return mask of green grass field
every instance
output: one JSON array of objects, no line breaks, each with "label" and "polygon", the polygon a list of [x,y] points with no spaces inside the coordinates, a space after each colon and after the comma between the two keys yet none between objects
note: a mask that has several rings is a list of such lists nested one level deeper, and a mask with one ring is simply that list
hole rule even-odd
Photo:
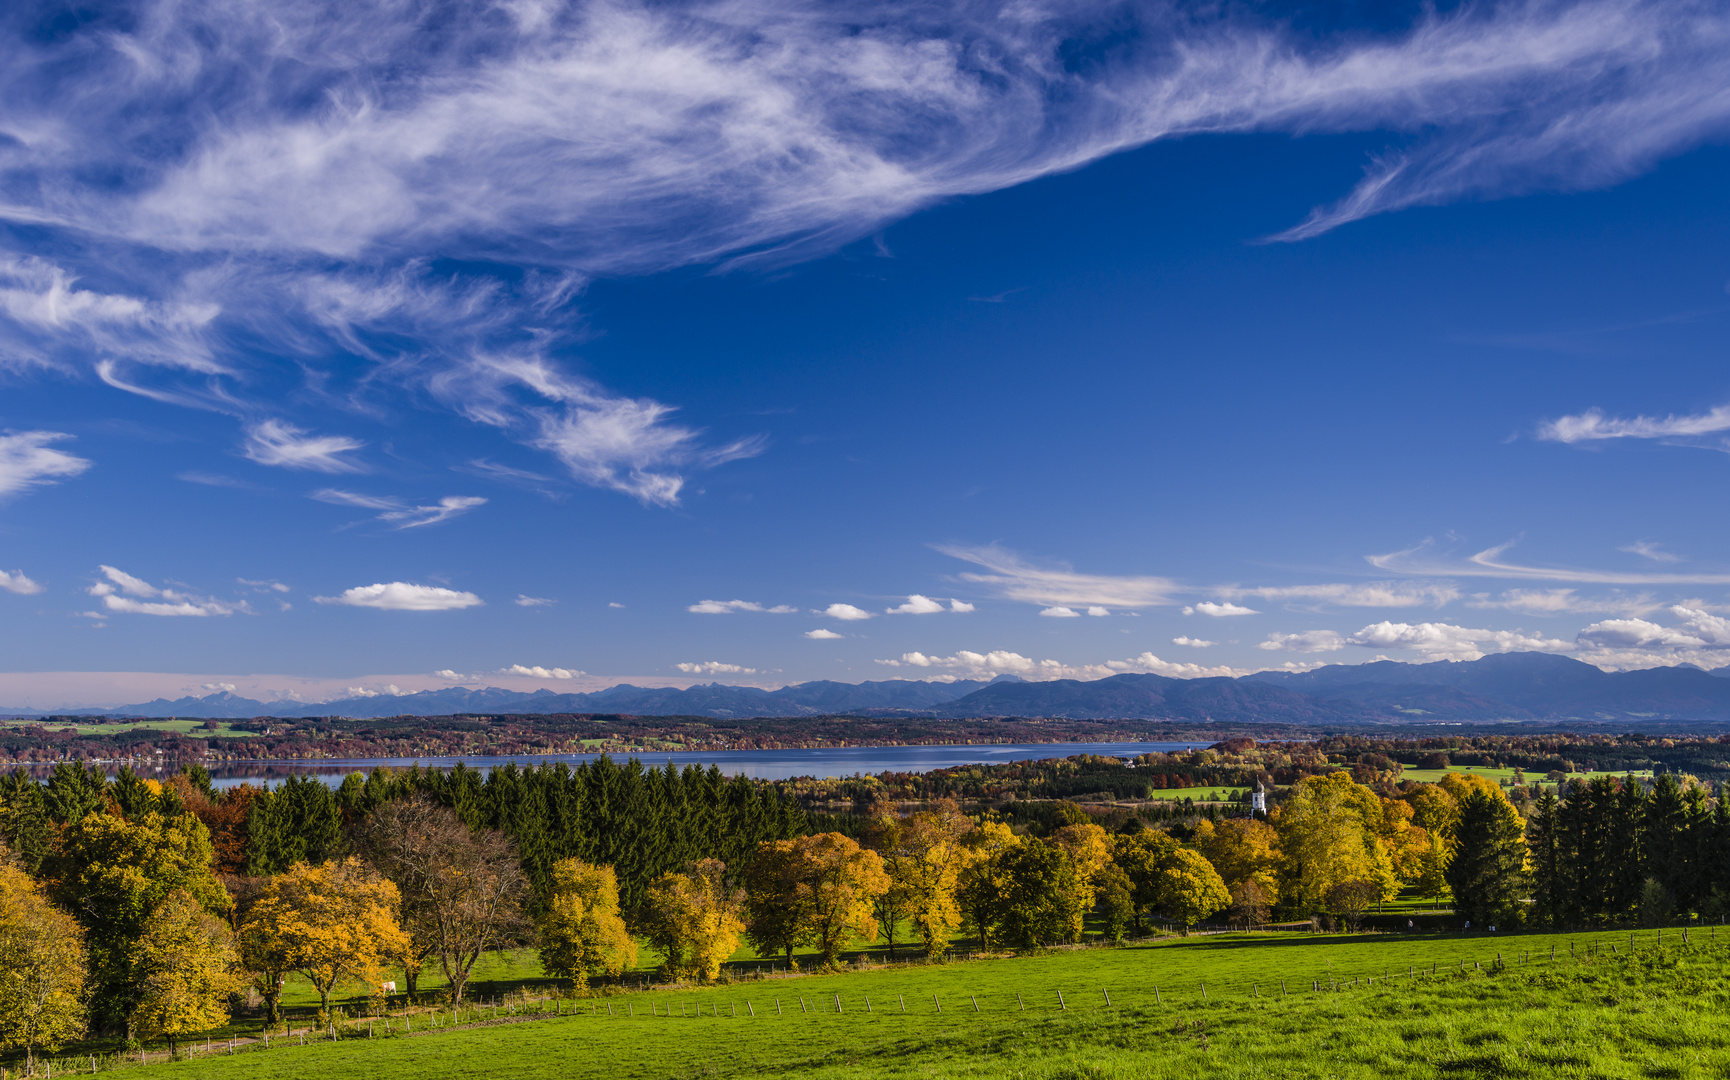
[{"label": "green grass field", "polygon": [[169,731],[190,734],[196,732],[204,737],[243,737],[254,733],[233,730],[228,721],[219,721],[216,729],[205,729],[203,720],[177,719],[159,719],[110,724],[85,723],[81,724],[44,723],[39,721],[15,722],[6,726],[22,731],[46,727],[56,731],[73,730],[80,734],[116,734],[134,730]]},{"label": "green grass field", "polygon": [[1015,958],[735,982],[710,988],[649,990],[560,1006],[565,1016],[414,1035],[380,1037],[253,1049],[126,1071],[264,1080],[479,1077],[747,1077],[1026,1078],[1030,1080],[1297,1077],[1718,1077],[1730,1072],[1730,1034],[1717,1016],[1730,999],[1730,978],[1723,974],[1730,936],[1699,930],[1688,947],[1670,930],[1663,945],[1647,930],[1630,956],[1628,933],[1421,937],[1272,934],[1197,937],[1113,950],[1061,950]]},{"label": "green grass field", "polygon": [[[1512,782],[1516,770],[1512,768],[1498,768],[1463,766],[1455,766],[1445,769],[1429,769],[1403,768],[1399,779],[1434,784],[1449,772],[1482,776],[1499,782]],[[1587,780],[1599,775],[1626,776],[1626,772],[1569,773],[1569,779],[1578,778]],[[1527,771],[1524,775],[1529,783],[1536,783],[1545,780],[1545,774]],[[1651,771],[1635,771],[1631,774],[1642,779],[1651,779]]]}]

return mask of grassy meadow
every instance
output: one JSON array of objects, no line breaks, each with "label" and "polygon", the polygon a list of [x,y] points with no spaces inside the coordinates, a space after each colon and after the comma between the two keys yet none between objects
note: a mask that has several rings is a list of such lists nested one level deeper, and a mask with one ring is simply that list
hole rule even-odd
[{"label": "grassy meadow", "polygon": [[483,1019],[481,1026],[393,1035],[257,1049],[126,1069],[139,1075],[176,1072],[223,1080],[476,1077],[746,1077],[1027,1078],[1033,1080],[1220,1077],[1703,1077],[1730,1074],[1730,1033],[1716,1017],[1730,1000],[1730,935],[1701,929],[1685,947],[1679,931],[1641,931],[1631,955],[1629,933],[1440,936],[1237,934],[1171,939],[1117,949],[1057,950],[1018,957],[727,982],[711,988],[655,989],[560,1003],[561,1017]]}]

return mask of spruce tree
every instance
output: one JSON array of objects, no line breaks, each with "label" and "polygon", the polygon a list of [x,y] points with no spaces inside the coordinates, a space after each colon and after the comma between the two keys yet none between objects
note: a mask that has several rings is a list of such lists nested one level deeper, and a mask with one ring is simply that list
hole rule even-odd
[{"label": "spruce tree", "polygon": [[1517,812],[1502,794],[1475,790],[1460,803],[1460,815],[1455,834],[1455,851],[1445,874],[1454,897],[1456,913],[1477,924],[1512,926],[1518,922],[1527,885],[1524,869],[1526,846],[1524,831]]}]

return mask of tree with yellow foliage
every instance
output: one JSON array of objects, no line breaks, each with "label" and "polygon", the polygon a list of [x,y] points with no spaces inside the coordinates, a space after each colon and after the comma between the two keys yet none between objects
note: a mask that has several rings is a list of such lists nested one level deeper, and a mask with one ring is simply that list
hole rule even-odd
[{"label": "tree with yellow foliage", "polygon": [[1186,932],[1200,920],[1231,905],[1232,897],[1212,864],[1198,852],[1178,847],[1167,854],[1160,869],[1157,890],[1159,908],[1184,924]]},{"label": "tree with yellow foliage", "polygon": [[242,925],[243,954],[255,958],[275,958],[305,975],[320,995],[322,1009],[328,1014],[331,994],[339,984],[379,981],[387,957],[407,951],[406,936],[397,924],[398,888],[352,857],[315,866],[299,862],[271,880]]},{"label": "tree with yellow foliage", "polygon": [[1007,899],[1009,880],[997,855],[1019,844],[1021,840],[1006,823],[988,820],[979,825],[962,840],[969,857],[958,876],[956,895],[957,906],[962,916],[963,926],[978,937],[983,948],[989,949]]},{"label": "tree with yellow foliage", "polygon": [[166,1037],[171,1053],[179,1039],[221,1026],[229,1020],[228,999],[244,982],[235,970],[239,959],[228,925],[208,913],[190,893],[178,889],[160,906],[145,933],[134,946],[133,965],[141,977],[141,993],[129,1022],[133,1036],[142,1039]]},{"label": "tree with yellow foliage", "polygon": [[1065,853],[1074,869],[1073,884],[1075,895],[1071,909],[1075,914],[1068,938],[1080,940],[1086,914],[1095,906],[1104,870],[1111,864],[1112,850],[1110,838],[1103,828],[1094,823],[1067,825],[1054,831],[1049,841]]},{"label": "tree with yellow foliage", "polygon": [[1195,847],[1215,868],[1230,893],[1236,894],[1241,883],[1252,880],[1257,884],[1256,897],[1264,904],[1271,904],[1277,896],[1278,834],[1269,822],[1248,818],[1234,818],[1215,823],[1204,820],[1197,823],[1192,840]]},{"label": "tree with yellow foliage", "polygon": [[932,804],[932,809],[900,817],[891,842],[880,849],[889,884],[886,894],[896,896],[895,908],[909,916],[927,956],[941,956],[947,949],[949,937],[960,924],[962,916],[955,897],[961,872],[971,858],[962,841],[974,827],[952,799],[942,799]]},{"label": "tree with yellow foliage", "polygon": [[23,1048],[26,1068],[33,1075],[35,1054],[40,1047],[51,1051],[84,1034],[86,1013],[83,999],[87,972],[83,930],[76,920],[50,903],[37,883],[16,866],[0,864],[0,1049]]},{"label": "tree with yellow foliage", "polygon": [[619,913],[619,895],[614,867],[592,865],[571,857],[554,863],[547,902],[539,923],[541,943],[539,953],[545,971],[571,979],[576,990],[586,988],[590,972],[599,970],[616,977],[636,962],[637,948]]},{"label": "tree with yellow foliage", "polygon": [[1439,898],[1451,895],[1445,873],[1453,847],[1453,836],[1459,817],[1459,802],[1447,787],[1436,784],[1418,784],[1402,798],[1413,808],[1412,824],[1426,832],[1426,849],[1421,855],[1417,874],[1412,880],[1420,895]]},{"label": "tree with yellow foliage", "polygon": [[1326,908],[1328,889],[1343,882],[1357,880],[1372,882],[1383,900],[1397,896],[1399,885],[1388,851],[1378,836],[1384,816],[1376,793],[1354,782],[1349,774],[1342,771],[1307,778],[1295,785],[1289,798],[1278,808],[1275,822],[1280,846],[1279,893],[1283,904],[1305,914]]},{"label": "tree with yellow foliage", "polygon": [[718,976],[722,964],[736,950],[745,925],[741,917],[745,902],[745,891],[729,886],[725,880],[725,864],[712,858],[689,863],[684,873],[666,873],[650,885],[647,896],[649,941],[664,955],[663,972],[673,978],[693,977],[711,980]]}]

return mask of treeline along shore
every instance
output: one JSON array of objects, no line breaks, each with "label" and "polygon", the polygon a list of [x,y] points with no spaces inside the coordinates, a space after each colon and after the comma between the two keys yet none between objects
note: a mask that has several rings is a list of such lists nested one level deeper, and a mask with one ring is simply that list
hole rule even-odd
[{"label": "treeline along shore", "polygon": [[371,770],[332,787],[309,778],[219,790],[194,762],[161,780],[61,761],[44,780],[14,769],[0,785],[0,961],[0,1049],[56,1050],[83,1038],[184,1041],[250,1010],[275,1025],[286,977],[297,972],[316,992],[327,1019],[344,994],[372,993],[399,977],[412,998],[425,971],[439,971],[446,1000],[460,1003],[478,960],[498,948],[536,948],[542,970],[579,988],[636,967],[639,949],[652,949],[666,980],[714,980],[743,941],[784,965],[836,966],[850,942],[886,939],[940,958],[960,936],[983,950],[1027,950],[1096,936],[1110,942],[1156,923],[1186,928],[1212,918],[1252,927],[1283,918],[1359,927],[1376,907],[1407,897],[1446,907],[1454,924],[1566,927],[1715,923],[1730,912],[1730,805],[1723,784],[1674,767],[1674,760],[1709,762],[1719,743],[1476,739],[1434,744],[1355,740],[1261,744],[1241,738],[1182,753],[1089,757],[832,780],[761,781],[601,757],[576,766]]}]

